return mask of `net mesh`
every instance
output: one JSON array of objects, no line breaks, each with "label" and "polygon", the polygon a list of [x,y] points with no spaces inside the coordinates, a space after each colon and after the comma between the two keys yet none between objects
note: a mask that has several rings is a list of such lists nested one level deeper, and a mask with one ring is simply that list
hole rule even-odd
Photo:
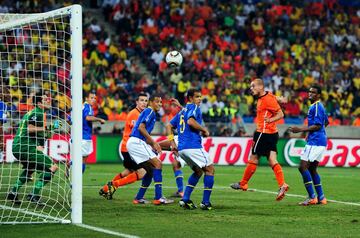
[{"label": "net mesh", "polygon": [[[71,108],[70,73],[71,62],[70,43],[70,15],[66,13],[62,14],[50,15],[38,14],[0,14],[0,24],[19,22],[17,26],[8,28],[0,31],[0,140],[0,223],[40,223],[67,222],[70,218],[70,184],[66,171],[70,150],[70,129],[67,120]],[[30,127],[36,127],[38,131],[34,133]],[[55,167],[58,167],[57,171],[53,173]]]}]

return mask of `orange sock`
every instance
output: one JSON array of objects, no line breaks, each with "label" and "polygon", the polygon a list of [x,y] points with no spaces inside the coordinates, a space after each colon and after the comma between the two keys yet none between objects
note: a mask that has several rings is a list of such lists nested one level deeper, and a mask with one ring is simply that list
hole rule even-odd
[{"label": "orange sock", "polygon": [[279,186],[279,187],[283,185],[285,182],[284,175],[282,169],[282,168],[279,163],[275,164],[272,168],[274,173]]},{"label": "orange sock", "polygon": [[122,174],[120,173],[116,175],[112,180],[113,181],[123,178]]},{"label": "orange sock", "polygon": [[124,185],[133,183],[138,180],[139,180],[137,173],[133,172],[131,173],[127,176],[123,178],[116,180],[112,182],[114,187],[117,188],[121,186],[125,186]]},{"label": "orange sock", "polygon": [[247,184],[250,179],[255,172],[257,167],[257,164],[251,162],[250,161],[247,165],[243,175],[243,177],[240,183],[240,184],[244,185],[242,184]]}]

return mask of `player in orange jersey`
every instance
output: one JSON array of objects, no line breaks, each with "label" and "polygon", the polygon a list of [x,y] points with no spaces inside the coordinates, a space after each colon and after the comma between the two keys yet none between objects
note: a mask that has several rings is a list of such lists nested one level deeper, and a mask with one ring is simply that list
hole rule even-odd
[{"label": "player in orange jersey", "polygon": [[[100,189],[99,194],[110,200],[113,194],[118,187],[128,184],[132,183],[141,179],[145,176],[146,172],[144,168],[139,167],[131,158],[126,147],[127,142],[130,136],[132,130],[141,112],[147,107],[148,101],[148,96],[144,93],[140,93],[136,101],[136,107],[132,110],[131,110],[127,116],[124,128],[123,136],[122,141],[120,147],[121,155],[123,159],[123,164],[125,168],[122,172],[118,174],[109,182]],[[113,191],[109,191],[110,186]]]},{"label": "player in orange jersey", "polygon": [[284,175],[281,167],[277,160],[277,149],[276,147],[278,139],[278,131],[275,122],[284,117],[284,115],[278,102],[279,99],[274,95],[264,90],[264,82],[260,79],[256,79],[250,83],[252,84],[250,88],[252,95],[258,98],[257,107],[257,128],[253,138],[252,154],[246,167],[242,178],[240,182],[232,184],[230,188],[236,189],[240,189],[244,191],[248,190],[248,182],[256,170],[260,156],[266,156],[268,160],[269,164],[272,168],[279,186],[279,190],[275,200],[279,201],[283,199],[289,187],[285,182]]}]

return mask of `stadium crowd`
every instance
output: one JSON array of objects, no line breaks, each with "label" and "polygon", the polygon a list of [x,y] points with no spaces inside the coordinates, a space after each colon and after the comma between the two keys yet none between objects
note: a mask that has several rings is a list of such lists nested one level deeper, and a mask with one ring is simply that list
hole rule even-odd
[{"label": "stadium crowd", "polygon": [[[191,87],[201,87],[204,98],[201,107],[205,122],[238,122],[239,118],[246,122],[253,122],[255,113],[254,99],[248,90],[250,82],[259,76],[264,80],[267,89],[277,95],[282,95],[288,98],[288,102],[282,105],[286,116],[281,123],[302,124],[308,111],[307,90],[311,84],[318,83],[324,88],[322,98],[330,118],[330,125],[351,125],[360,126],[360,53],[359,49],[360,29],[360,6],[347,6],[352,2],[330,0],[318,1],[250,1],[245,0],[219,1],[173,0],[169,1],[153,0],[142,1],[138,0],[119,1],[115,0],[104,0],[101,5],[105,20],[116,28],[116,32],[109,33],[89,12],[84,11],[83,24],[83,89],[86,93],[92,90],[97,92],[99,106],[95,108],[95,115],[113,121],[124,120],[136,94],[143,91],[162,95],[164,100],[163,108],[159,113],[159,120],[166,122],[179,110],[169,104],[169,98],[176,97],[183,104],[185,92]],[[30,102],[22,95],[30,95],[24,84],[33,82],[19,82],[18,78],[24,78],[24,64],[3,59],[1,67],[2,80],[8,85],[13,104],[13,110],[26,111]],[[43,12],[70,4],[74,1],[64,1],[60,4],[50,1],[1,1],[0,12]],[[173,49],[181,51],[184,57],[184,63],[180,69],[169,69],[164,61],[165,53]],[[59,87],[52,95],[61,111],[67,111],[70,106],[69,92]],[[64,61],[61,67],[56,67],[54,73],[56,80],[69,77],[68,66]],[[34,82],[50,90],[54,87],[50,81],[39,80]],[[151,75],[140,73],[141,64],[145,64]],[[230,133],[227,128],[221,128],[222,133]],[[50,69],[41,68],[42,75]],[[0,42],[4,43],[5,38],[1,34]],[[35,53],[35,59],[42,56]]]},{"label": "stadium crowd", "polygon": [[[201,87],[204,97],[202,110],[207,116],[205,121],[225,121],[240,114],[248,122],[252,122],[254,113],[254,98],[248,93],[249,83],[256,77],[263,78],[269,91],[286,97],[290,100],[283,106],[286,114],[285,123],[302,123],[309,106],[306,97],[309,86],[314,83],[318,83],[325,88],[323,97],[332,125],[349,125],[360,112],[360,55],[358,46],[360,14],[359,6],[347,6],[345,1],[234,1],[154,1],[141,2],[137,1],[103,1],[104,16],[117,27],[117,32],[126,52],[137,54],[147,65],[153,76],[152,82],[159,91],[170,92],[182,102],[184,94],[190,86]],[[171,49],[181,50],[185,59],[181,70],[168,70],[164,60],[165,53]]]}]

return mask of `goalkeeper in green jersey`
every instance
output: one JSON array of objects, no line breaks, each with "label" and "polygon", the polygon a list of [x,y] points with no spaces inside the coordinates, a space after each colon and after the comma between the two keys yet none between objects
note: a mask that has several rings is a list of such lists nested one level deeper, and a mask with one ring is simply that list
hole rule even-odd
[{"label": "goalkeeper in green jersey", "polygon": [[19,176],[15,184],[7,196],[7,200],[11,201],[18,206],[22,203],[18,198],[19,189],[28,181],[32,179],[32,175],[35,171],[40,174],[39,178],[36,181],[32,193],[27,195],[26,199],[38,205],[42,206],[45,204],[40,201],[40,194],[41,190],[52,178],[58,167],[53,163],[53,159],[43,153],[45,141],[51,137],[53,130],[59,129],[61,125],[60,121],[56,121],[51,125],[46,125],[46,117],[45,110],[51,108],[51,99],[47,96],[41,93],[37,93],[33,98],[34,109],[25,114],[20,123],[16,134],[14,138],[12,147],[13,155],[20,161],[23,166],[23,171]]}]

